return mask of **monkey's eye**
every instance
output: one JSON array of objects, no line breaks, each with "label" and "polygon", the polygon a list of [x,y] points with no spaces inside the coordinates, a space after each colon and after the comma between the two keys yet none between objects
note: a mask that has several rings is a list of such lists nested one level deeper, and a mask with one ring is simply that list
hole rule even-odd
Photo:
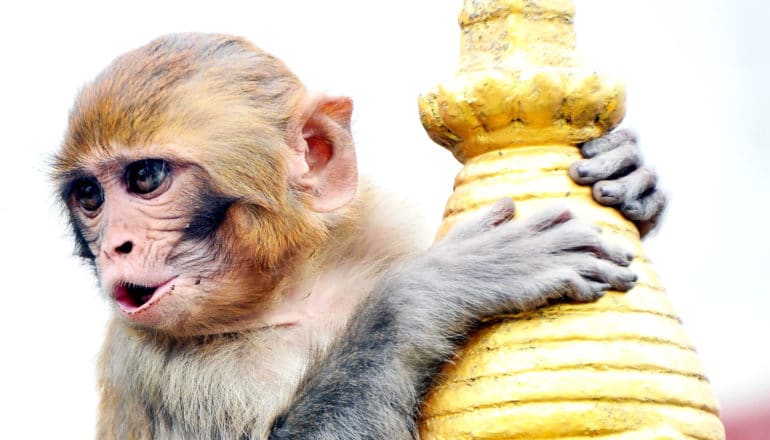
[{"label": "monkey's eye", "polygon": [[73,192],[74,196],[80,205],[87,211],[95,211],[102,205],[104,198],[102,189],[98,181],[92,177],[85,177],[79,179],[73,183]]},{"label": "monkey's eye", "polygon": [[130,191],[139,194],[148,194],[156,190],[165,180],[170,169],[169,164],[165,161],[161,159],[145,159],[129,164],[126,169],[126,174],[127,184]]}]

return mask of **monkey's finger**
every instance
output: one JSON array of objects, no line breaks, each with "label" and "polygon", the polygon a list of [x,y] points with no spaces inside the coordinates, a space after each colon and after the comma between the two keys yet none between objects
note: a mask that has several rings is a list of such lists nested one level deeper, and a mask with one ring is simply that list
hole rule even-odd
[{"label": "monkey's finger", "polygon": [[[622,213],[628,218],[634,221],[640,233],[640,237],[644,237],[656,228],[665,211],[667,200],[666,194],[659,190],[655,190],[641,199],[630,202],[619,207]],[[634,219],[639,217],[639,220]]]},{"label": "monkey's finger", "polygon": [[548,207],[538,212],[531,217],[525,220],[524,227],[529,230],[538,232],[553,228],[555,226],[563,224],[573,219],[574,215],[566,208],[562,206],[551,206],[553,207]]},{"label": "monkey's finger", "polygon": [[593,258],[591,259],[585,259],[583,263],[578,265],[578,271],[580,275],[602,283],[607,283],[614,289],[620,291],[625,291],[630,290],[638,279],[637,275],[628,268],[616,265],[605,260]]},{"label": "monkey's finger", "polygon": [[597,297],[600,297],[604,295],[606,291],[611,289],[611,286],[607,283],[589,280],[588,283],[594,291],[596,293]]},{"label": "monkey's finger", "polygon": [[576,271],[565,269],[559,269],[546,274],[545,283],[546,286],[551,285],[553,292],[551,297],[555,298],[566,297],[576,301],[583,302],[593,301],[604,295],[604,290],[596,290],[596,284],[582,277]]},{"label": "monkey's finger", "polygon": [[477,218],[466,221],[456,225],[447,238],[451,237],[457,239],[467,238],[487,231],[509,221],[513,218],[515,211],[515,207],[512,199],[508,198],[503,198],[486,211],[477,215]]},{"label": "monkey's finger", "polygon": [[589,251],[598,257],[620,266],[629,266],[633,260],[634,254],[626,250],[619,246],[611,244],[604,240],[599,240],[599,245]]},{"label": "monkey's finger", "polygon": [[628,142],[636,144],[637,138],[633,132],[627,129],[618,129],[599,138],[587,142],[582,145],[581,150],[583,157],[588,158],[596,157],[595,156],[612,150],[623,144]]},{"label": "monkey's finger", "polygon": [[574,221],[560,227],[544,232],[537,237],[539,247],[552,254],[560,254],[568,258],[599,258],[618,266],[629,266],[633,260],[634,255],[623,248],[601,238],[600,230],[596,225],[579,221]]},{"label": "monkey's finger", "polygon": [[654,190],[641,198],[625,202],[620,206],[620,210],[628,219],[639,222],[646,221],[652,221],[661,215],[665,208],[667,199],[665,194],[659,190]]},{"label": "monkey's finger", "polygon": [[593,197],[600,203],[607,206],[611,206],[618,205],[622,203],[628,203],[641,198],[644,194],[649,192],[654,189],[657,184],[657,175],[650,167],[641,167],[627,175],[615,180],[606,180],[596,183],[593,187]]},{"label": "monkey's finger", "polygon": [[515,211],[514,203],[512,199],[506,197],[495,203],[483,217],[481,223],[485,229],[491,229],[509,221],[514,217]]},{"label": "monkey's finger", "polygon": [[600,229],[595,225],[577,220],[575,220],[541,232],[536,238],[544,251],[553,254],[562,254],[566,255],[578,253],[583,254],[590,253],[596,255],[606,255],[611,254],[615,256],[616,251],[600,239]]},{"label": "monkey's finger", "polygon": [[639,148],[635,143],[626,142],[612,150],[589,159],[580,160],[576,162],[570,167],[569,172],[570,176],[577,182],[581,184],[591,184],[598,181],[620,176],[625,174],[626,170],[634,169],[641,164],[642,160]]}]

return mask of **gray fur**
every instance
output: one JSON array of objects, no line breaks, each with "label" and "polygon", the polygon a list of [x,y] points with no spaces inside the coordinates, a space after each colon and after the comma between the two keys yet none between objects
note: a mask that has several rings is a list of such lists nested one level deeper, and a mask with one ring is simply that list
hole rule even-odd
[{"label": "gray fur", "polygon": [[322,357],[311,367],[288,410],[276,422],[269,439],[401,439],[418,438],[416,420],[421,399],[428,389],[441,364],[448,360],[471,329],[484,317],[508,312],[530,310],[562,298],[578,301],[591,301],[601,297],[605,288],[629,289],[637,278],[628,268],[631,258],[630,254],[602,242],[596,229],[574,219],[569,211],[557,208],[549,209],[526,221],[510,221],[514,207],[510,201],[502,201],[478,221],[463,226],[423,254],[402,264],[385,275],[352,319],[345,334],[332,345],[328,356]]},{"label": "gray fur", "polygon": [[572,167],[578,172],[572,176],[577,182],[583,184],[590,184],[600,180],[604,180],[618,175],[626,170],[632,170],[639,166],[642,160],[637,145],[627,141],[617,145],[615,149],[603,153],[586,160],[579,161]]},{"label": "gray fur", "polygon": [[619,129],[609,133],[602,137],[590,141],[583,144],[582,149],[583,156],[587,158],[592,158],[598,155],[614,150],[617,146],[625,143],[636,144],[638,143],[638,139],[633,131],[626,129]]}]

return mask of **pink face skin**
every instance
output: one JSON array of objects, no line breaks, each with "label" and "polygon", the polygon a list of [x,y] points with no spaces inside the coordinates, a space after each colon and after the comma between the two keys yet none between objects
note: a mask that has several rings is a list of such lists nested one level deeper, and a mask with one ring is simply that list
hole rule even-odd
[{"label": "pink face skin", "polygon": [[[264,268],[258,252],[268,252],[257,243],[241,240],[239,232],[251,224],[217,219],[220,211],[209,211],[220,203],[229,218],[249,218],[238,214],[249,208],[226,200],[240,198],[229,194],[218,194],[206,169],[201,165],[203,158],[196,155],[201,149],[191,145],[163,145],[115,146],[91,150],[84,156],[69,158],[80,166],[72,172],[78,178],[70,183],[69,203],[76,228],[90,251],[103,291],[112,299],[119,314],[131,323],[172,334],[193,335],[238,331],[239,329],[294,326],[303,316],[293,311],[302,309],[306,292],[313,286],[302,286],[303,294],[292,295],[282,281],[293,278],[291,262]],[[354,149],[349,129],[352,104],[349,98],[308,97],[290,131],[295,132],[288,168],[289,186],[300,189],[308,195],[310,208],[319,213],[331,212],[344,206],[354,198],[358,181]],[[144,169],[143,185],[137,186],[137,166]],[[162,172],[147,171],[162,162]],[[253,196],[258,187],[246,191],[245,199]],[[204,223],[211,218],[213,224],[210,232]],[[285,250],[268,250],[282,256]]]},{"label": "pink face skin", "polygon": [[94,163],[87,169],[102,188],[102,203],[94,210],[95,204],[83,204],[75,191],[70,202],[74,213],[82,226],[82,233],[94,258],[103,291],[113,300],[119,311],[129,321],[144,326],[159,328],[172,326],[185,316],[188,302],[201,293],[201,274],[187,273],[169,258],[178,253],[189,214],[190,188],[196,188],[195,179],[188,166],[169,164],[152,178],[141,180],[143,190],[152,189],[146,193],[135,191],[128,182],[131,178],[130,166],[138,160],[120,158]]}]

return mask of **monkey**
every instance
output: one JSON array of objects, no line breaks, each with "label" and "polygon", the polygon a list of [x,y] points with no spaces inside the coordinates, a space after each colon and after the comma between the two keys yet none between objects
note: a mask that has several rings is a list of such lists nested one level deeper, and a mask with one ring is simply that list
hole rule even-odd
[{"label": "monkey", "polygon": [[[594,301],[609,289],[626,291],[635,283],[630,253],[602,241],[598,231],[557,206],[526,220],[515,220],[513,202],[504,199],[479,218],[462,224],[435,245],[424,250],[397,203],[358,175],[351,129],[352,99],[311,93],[280,60],[241,38],[223,34],[169,34],[118,57],[77,95],[52,174],[73,231],[77,253],[90,264],[114,311],[98,361],[99,411],[97,438],[298,439],[415,438],[419,402],[441,366],[482,318],[500,313],[530,310],[558,300]],[[666,202],[655,186],[654,173],[633,173],[643,168],[634,137],[619,131],[583,147],[587,159],[575,165],[574,174],[594,187],[604,202],[636,216],[636,222],[655,223]]]}]

